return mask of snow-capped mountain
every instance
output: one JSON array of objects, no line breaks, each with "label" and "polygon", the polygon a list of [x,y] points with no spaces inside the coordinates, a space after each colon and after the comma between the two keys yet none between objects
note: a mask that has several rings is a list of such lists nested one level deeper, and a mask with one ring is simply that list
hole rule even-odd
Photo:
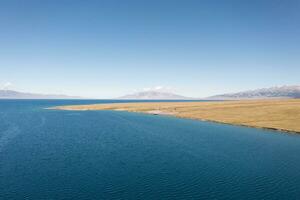
[{"label": "snow-capped mountain", "polygon": [[144,92],[139,92],[132,94],[127,95],[117,98],[120,99],[150,99],[148,100],[155,99],[162,99],[160,100],[167,99],[172,100],[172,99],[176,100],[177,99],[190,99],[190,98],[175,94],[167,92],[155,91],[142,91]]},{"label": "snow-capped mountain", "polygon": [[208,99],[257,99],[276,98],[300,98],[300,85],[295,85],[293,86],[287,86],[275,87],[259,89],[246,91],[242,92],[225,94],[208,97]]}]

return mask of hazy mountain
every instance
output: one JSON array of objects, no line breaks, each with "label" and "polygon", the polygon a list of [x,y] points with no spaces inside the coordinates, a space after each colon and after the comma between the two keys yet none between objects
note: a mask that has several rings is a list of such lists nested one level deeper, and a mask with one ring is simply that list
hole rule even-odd
[{"label": "hazy mountain", "polygon": [[155,91],[142,91],[144,92],[139,92],[132,94],[127,95],[117,98],[120,99],[147,99],[151,100],[156,99],[162,99],[160,100],[166,99],[170,100],[175,99],[173,100],[180,99],[190,99],[190,98],[175,94],[167,92]]},{"label": "hazy mountain", "polygon": [[0,90],[0,99],[77,99],[81,97],[79,97],[63,95],[51,95],[39,94],[29,93],[21,92],[10,90]]},{"label": "hazy mountain", "polygon": [[227,100],[234,99],[256,99],[275,98],[300,98],[300,86],[284,86],[280,87],[275,87],[252,90],[242,92],[225,94],[208,97],[207,99],[225,99],[223,100],[229,99]]}]

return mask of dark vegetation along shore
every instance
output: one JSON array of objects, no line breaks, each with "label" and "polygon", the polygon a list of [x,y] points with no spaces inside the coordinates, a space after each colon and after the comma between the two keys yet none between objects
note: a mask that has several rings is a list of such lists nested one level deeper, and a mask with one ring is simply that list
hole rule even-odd
[{"label": "dark vegetation along shore", "polygon": [[211,121],[229,124],[247,126],[251,127],[262,128],[291,132],[300,133],[300,99],[278,99],[274,100],[256,100],[234,101],[204,102],[175,102],[131,103],[98,104],[88,105],[75,105],[54,107],[54,109],[67,110],[111,110],[135,112],[164,115],[172,115],[177,117],[194,119]]}]

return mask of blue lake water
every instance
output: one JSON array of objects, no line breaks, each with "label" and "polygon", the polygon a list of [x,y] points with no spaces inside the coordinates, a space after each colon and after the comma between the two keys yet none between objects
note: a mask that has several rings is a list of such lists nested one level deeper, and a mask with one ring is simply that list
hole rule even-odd
[{"label": "blue lake water", "polygon": [[234,199],[238,200],[257,199],[295,200],[300,199],[300,135],[282,133],[271,131],[241,127],[163,116],[158,116],[134,113],[110,111],[69,111],[47,110],[43,108],[59,105],[116,102],[107,100],[0,100],[0,199],[7,200],[27,199],[32,200],[49,200],[76,199],[80,200],[95,199],[219,199],[225,200]]}]

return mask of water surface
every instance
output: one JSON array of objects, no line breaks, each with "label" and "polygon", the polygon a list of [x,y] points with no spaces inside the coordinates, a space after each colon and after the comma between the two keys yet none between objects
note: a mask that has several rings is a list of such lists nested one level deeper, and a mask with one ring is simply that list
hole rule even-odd
[{"label": "water surface", "polygon": [[157,116],[134,113],[110,111],[71,111],[47,110],[42,108],[60,105],[100,103],[119,102],[108,100],[0,100],[0,199],[28,199],[32,200],[47,199],[61,200],[66,199],[206,199],[281,199],[300,199],[300,136],[296,135],[264,130],[234,126],[163,116]]}]

